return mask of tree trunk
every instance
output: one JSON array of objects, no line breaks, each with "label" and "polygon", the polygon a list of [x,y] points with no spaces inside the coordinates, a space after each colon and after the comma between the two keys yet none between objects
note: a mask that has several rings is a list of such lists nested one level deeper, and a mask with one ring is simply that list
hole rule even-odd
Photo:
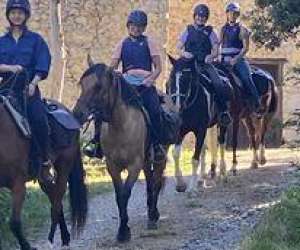
[{"label": "tree trunk", "polygon": [[51,30],[50,36],[50,40],[52,52],[52,82],[52,86],[50,94],[50,97],[62,101],[63,92],[64,88],[64,80],[66,64],[65,52],[64,43],[64,36],[62,22],[62,5],[64,4],[64,0],[60,1],[61,0],[49,0],[49,8],[50,14],[49,14]]}]

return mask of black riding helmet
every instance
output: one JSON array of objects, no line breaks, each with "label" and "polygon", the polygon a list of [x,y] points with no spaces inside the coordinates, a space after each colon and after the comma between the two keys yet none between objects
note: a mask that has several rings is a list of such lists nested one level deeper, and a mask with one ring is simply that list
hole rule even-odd
[{"label": "black riding helmet", "polygon": [[207,5],[203,4],[201,4],[197,5],[194,9],[194,18],[197,15],[201,17],[204,17],[209,18],[210,12],[210,11]]},{"label": "black riding helmet", "polygon": [[6,6],[6,16],[8,20],[8,18],[9,12],[13,9],[21,9],[25,12],[27,19],[31,16],[31,8],[30,4],[28,0],[8,0]]},{"label": "black riding helmet", "polygon": [[127,27],[130,24],[134,24],[134,25],[146,27],[148,22],[147,14],[144,11],[140,10],[133,10],[129,15],[127,21]]}]

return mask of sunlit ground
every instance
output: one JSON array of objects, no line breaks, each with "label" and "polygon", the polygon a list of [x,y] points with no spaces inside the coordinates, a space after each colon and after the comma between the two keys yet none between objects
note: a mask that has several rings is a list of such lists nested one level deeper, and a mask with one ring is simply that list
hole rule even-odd
[{"label": "sunlit ground", "polygon": [[[25,227],[26,235],[30,235],[32,238],[36,238],[40,234],[44,234],[48,229],[50,221],[50,205],[47,198],[36,183],[31,182],[27,184],[28,189],[25,203],[23,211],[23,219]],[[112,191],[111,177],[107,173],[104,164],[96,160],[90,160],[84,157],[84,163],[86,171],[86,182],[89,188],[89,195],[91,199],[94,196]],[[9,192],[3,192],[1,189],[0,198],[0,216],[2,217],[0,225],[0,233],[4,247],[11,246],[13,241],[13,238],[9,231],[8,226],[10,211],[10,204],[11,202]],[[284,148],[280,149],[266,149],[266,156],[268,161],[272,165],[290,164],[292,162],[297,162],[298,160],[297,156],[300,156],[299,152]],[[191,160],[193,152],[190,150],[184,150],[182,153],[180,163],[182,167],[183,174],[186,176],[191,175]],[[246,150],[238,151],[238,168],[241,169],[249,168],[252,158],[252,151]],[[174,166],[171,152],[172,148],[169,153],[169,158],[166,171],[167,176],[174,176]],[[232,159],[232,151],[227,151],[226,155],[227,169],[230,170]],[[208,151],[206,160],[207,164],[207,171],[209,171],[210,155]],[[68,218],[68,199],[64,198],[65,209]],[[142,173],[140,179],[144,178]]]}]

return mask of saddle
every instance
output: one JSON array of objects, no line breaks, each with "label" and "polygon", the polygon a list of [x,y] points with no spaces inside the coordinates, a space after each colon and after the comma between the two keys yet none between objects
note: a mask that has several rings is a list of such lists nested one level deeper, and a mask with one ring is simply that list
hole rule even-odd
[{"label": "saddle", "polygon": [[[69,110],[61,104],[53,100],[44,99],[45,108],[47,112],[50,131],[50,135],[51,145],[53,149],[58,149],[67,146],[71,144],[75,133],[77,134],[80,128],[80,125]],[[0,99],[4,105],[6,109],[11,116],[17,127],[23,136],[27,139],[32,139],[32,135],[28,120],[19,105],[18,106],[12,97],[0,95]]]},{"label": "saddle", "polygon": [[[269,87],[269,83],[270,81],[274,81],[274,78],[267,72],[266,71],[255,66],[251,66],[251,72],[252,78],[258,92],[259,96],[263,95],[268,91]],[[235,87],[239,88],[240,92],[246,97],[248,92],[245,88],[239,77],[231,70],[223,64],[216,64],[214,65],[218,70],[219,74],[225,76],[226,78],[227,76],[230,81]]]},{"label": "saddle", "polygon": [[168,104],[170,104],[163,93],[159,93],[159,99],[162,106],[159,119],[161,123],[161,129],[160,133],[154,132],[149,115],[143,104],[142,98],[136,89],[125,81],[125,79],[122,79],[121,84],[121,93],[123,101],[129,105],[133,106],[141,110],[144,116],[147,125],[150,131],[152,131],[154,135],[158,138],[163,145],[175,144],[178,136],[180,125],[180,118],[177,112],[175,112],[173,108]]}]

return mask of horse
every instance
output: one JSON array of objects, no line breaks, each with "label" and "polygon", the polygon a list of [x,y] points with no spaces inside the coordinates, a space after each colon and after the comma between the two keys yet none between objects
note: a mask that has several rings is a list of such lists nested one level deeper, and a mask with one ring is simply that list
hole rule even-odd
[{"label": "horse", "polygon": [[[220,146],[220,152],[221,158],[220,162],[221,178],[226,177],[225,148],[225,142],[227,130],[227,126],[219,125],[217,117],[216,104],[212,93],[208,84],[201,84],[200,81],[204,82],[209,79],[203,74],[200,79],[195,67],[194,61],[181,58],[177,60],[170,56],[168,57],[173,67],[167,82],[166,91],[172,98],[177,107],[180,111],[182,123],[178,139],[173,150],[173,155],[175,166],[176,190],[179,192],[185,192],[187,186],[183,179],[179,163],[182,142],[186,134],[192,131],[196,138],[194,153],[192,159],[192,176],[189,188],[190,192],[196,190],[196,184],[203,186],[205,178],[205,163],[202,158],[200,171],[200,175],[198,177],[198,169],[200,156],[208,129],[218,125],[218,142]],[[216,173],[216,154],[212,156],[211,172],[213,179]],[[233,100],[233,91],[229,84],[224,86],[226,86],[229,100]]]},{"label": "horse", "polygon": [[232,166],[231,170],[234,176],[237,174],[237,164],[238,166],[236,151],[238,144],[238,137],[240,122],[243,122],[247,130],[251,148],[253,152],[253,156],[250,167],[252,169],[258,168],[259,162],[262,166],[267,162],[265,154],[265,136],[278,107],[278,90],[274,79],[270,74],[256,67],[252,66],[252,77],[258,91],[260,98],[260,114],[258,115],[253,112],[249,107],[243,86],[239,79],[233,72],[231,67],[225,64],[216,63],[215,66],[227,77],[228,77],[234,89],[235,97],[231,113],[233,118],[232,131],[232,149],[233,153]]},{"label": "horse", "polygon": [[[192,161],[192,177],[189,190],[195,190],[196,184],[199,186],[205,186],[205,180],[206,176],[205,167],[205,147],[202,147],[206,132],[209,127],[213,128],[208,133],[211,145],[212,160],[210,173],[213,179],[216,175],[217,154],[218,142],[220,145],[220,177],[226,181],[227,175],[225,157],[225,144],[226,128],[219,127],[219,137],[217,129],[212,126],[216,124],[214,106],[213,94],[209,93],[205,84],[207,80],[205,76],[201,78],[204,84],[197,82],[197,74],[195,70],[193,62],[188,62],[181,58],[177,60],[169,56],[169,60],[173,66],[167,85],[167,93],[171,94],[177,106],[181,106],[182,126],[181,131],[181,135],[173,150],[173,155],[175,166],[176,190],[185,193],[187,186],[183,179],[179,163],[182,142],[186,133],[193,132],[196,137],[195,149]],[[230,104],[230,112],[233,122],[232,128],[233,132],[232,149],[233,147],[233,162],[232,171],[233,175],[237,175],[237,163],[236,150],[238,141],[237,138],[240,120],[244,120],[249,132],[253,149],[254,155],[252,163],[252,167],[257,167],[258,156],[257,155],[257,146],[259,141],[261,152],[260,162],[265,164],[264,147],[264,140],[265,134],[272,118],[276,112],[278,96],[276,86],[274,80],[268,80],[266,86],[262,90],[260,87],[262,117],[256,117],[245,102],[242,88],[236,83],[240,81],[233,75],[234,79],[230,78],[230,84],[232,92]],[[200,172],[198,169],[200,154],[201,152],[201,165]],[[210,117],[214,117],[211,122],[208,122]],[[228,79],[225,83],[229,84]],[[261,124],[260,128],[257,124]]]},{"label": "horse", "polygon": [[[101,144],[106,161],[108,171],[112,179],[113,185],[115,190],[116,200],[119,212],[120,222],[117,235],[117,241],[122,242],[130,241],[131,233],[128,223],[129,218],[127,211],[128,202],[131,195],[131,191],[138,178],[140,172],[143,168],[146,179],[148,218],[148,229],[156,229],[160,215],[157,206],[159,194],[164,184],[164,171],[166,164],[166,159],[154,160],[152,165],[149,154],[149,139],[147,125],[140,101],[134,88],[125,81],[121,74],[116,72],[111,68],[103,64],[94,64],[91,58],[88,61],[89,67],[82,76],[79,83],[81,87],[82,91],[73,111],[75,116],[81,124],[85,123],[90,115],[100,113],[103,121],[101,128]],[[121,177],[121,172],[126,169],[128,174],[124,183]]]},{"label": "horse", "polygon": [[[80,233],[85,224],[87,212],[87,189],[84,182],[84,171],[81,156],[79,140],[79,130],[74,132],[72,140],[69,145],[63,148],[56,148],[53,152],[52,159],[57,175],[56,182],[48,185],[41,183],[39,184],[48,197],[51,203],[51,228],[48,237],[49,242],[53,243],[55,232],[58,224],[60,226],[62,245],[68,247],[70,240],[70,234],[67,227],[64,216],[62,200],[69,182],[70,203],[72,223],[72,232],[76,233]],[[22,229],[21,216],[22,206],[25,198],[26,190],[25,184],[34,178],[29,173],[31,169],[30,162],[31,139],[25,137],[17,126],[11,115],[3,102],[0,102],[0,188],[8,188],[12,194],[12,212],[10,220],[10,228],[12,232],[17,239],[20,246],[21,250],[33,250],[37,248],[32,247],[24,235]],[[64,131],[55,130],[55,132],[64,133]],[[60,126],[56,124],[55,129]]]}]

